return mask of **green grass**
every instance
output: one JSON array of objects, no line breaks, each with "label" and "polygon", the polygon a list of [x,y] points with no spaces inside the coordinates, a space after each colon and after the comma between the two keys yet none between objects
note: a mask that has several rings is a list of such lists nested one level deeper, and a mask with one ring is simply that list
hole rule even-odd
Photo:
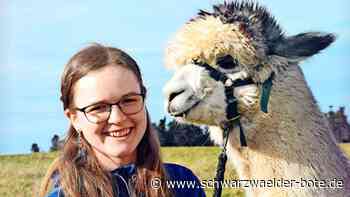
[{"label": "green grass", "polygon": [[23,155],[3,156],[0,156],[0,197],[11,197],[9,196],[23,197],[32,196],[33,192],[38,190],[40,183],[41,179],[45,174],[47,168],[51,162],[57,155],[57,153],[37,153],[33,154]]},{"label": "green grass", "polygon": [[[20,197],[27,197],[32,195],[38,189],[41,179],[44,175],[48,166],[57,155],[57,153],[36,153],[37,154],[3,156],[0,156],[0,197],[7,197],[13,196]],[[166,162],[171,162],[183,165],[191,169],[200,179],[204,180],[213,179],[215,175],[215,171],[217,163],[217,157],[220,151],[219,147],[162,147],[163,160]],[[224,197],[232,196],[235,197],[240,197],[244,196],[243,190],[236,188],[231,189],[225,188],[223,192]],[[236,173],[228,162],[225,179],[237,179]],[[350,144],[340,144],[341,149],[346,152],[349,157],[350,155]],[[213,189],[205,189],[207,196],[212,196]]]},{"label": "green grass", "polygon": [[350,158],[350,143],[342,143],[344,144],[339,144],[340,148],[347,154],[348,158]]}]

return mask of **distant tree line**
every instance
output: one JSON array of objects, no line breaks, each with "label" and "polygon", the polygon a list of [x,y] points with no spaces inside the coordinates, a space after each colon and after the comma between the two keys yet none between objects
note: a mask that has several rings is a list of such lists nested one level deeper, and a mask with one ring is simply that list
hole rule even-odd
[{"label": "distant tree line", "polygon": [[60,141],[59,137],[56,133],[51,139],[51,144],[50,151],[57,151],[59,149],[59,145]]},{"label": "distant tree line", "polygon": [[40,152],[40,149],[37,143],[33,143],[31,147],[31,151],[32,153],[39,152]]},{"label": "distant tree line", "polygon": [[173,118],[168,124],[165,117],[160,120],[158,124],[152,123],[153,127],[157,130],[161,146],[212,146],[213,142],[210,139],[208,129],[207,127],[201,127],[193,125],[183,124],[176,122]]},{"label": "distant tree line", "polygon": [[[178,123],[173,119],[167,123],[166,116],[157,123],[152,123],[152,125],[156,130],[158,134],[161,146],[212,146],[213,142],[210,140],[209,135],[208,128],[204,126],[202,127],[191,125]],[[56,151],[62,148],[65,139],[60,139],[60,137],[55,133],[51,139],[51,146],[49,151]],[[31,152],[40,152],[40,149],[37,143],[33,143],[31,147]]]},{"label": "distant tree line", "polygon": [[333,132],[335,138],[338,143],[349,143],[350,141],[350,124],[348,120],[348,116],[345,113],[345,107],[343,106],[340,107],[336,110],[334,110],[332,105],[330,106],[329,107],[329,112],[325,113],[326,116],[330,126]]},{"label": "distant tree line", "polygon": [[[64,139],[60,139],[58,135],[56,134],[55,133],[51,139],[51,146],[49,150],[50,152],[59,150],[63,147]],[[40,152],[40,149],[37,143],[33,143],[31,146],[31,151],[32,153],[39,152]]]}]

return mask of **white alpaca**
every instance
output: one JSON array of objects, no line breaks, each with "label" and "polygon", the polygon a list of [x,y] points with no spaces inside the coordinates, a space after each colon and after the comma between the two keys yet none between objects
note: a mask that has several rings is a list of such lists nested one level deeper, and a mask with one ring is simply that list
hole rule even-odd
[{"label": "white alpaca", "polygon": [[[298,64],[302,60],[314,55],[334,41],[334,35],[314,32],[300,34],[288,37],[284,35],[275,21],[264,8],[252,3],[233,2],[215,6],[213,13],[202,11],[197,16],[178,31],[166,49],[166,65],[176,70],[175,74],[163,90],[166,97],[166,107],[169,113],[181,121],[209,125],[212,138],[219,144],[223,144],[222,129],[218,126],[226,121],[226,104],[223,84],[211,78],[207,70],[197,64],[205,63],[224,73],[232,79],[251,79],[256,83],[236,88],[233,93],[238,100],[238,108],[241,115],[240,120],[246,136],[248,147],[241,147],[239,141],[239,132],[237,128],[230,132],[228,147],[228,156],[241,180],[284,180],[284,187],[245,187],[247,196],[269,197],[274,196],[292,196],[339,197],[350,196],[350,164],[337,145],[326,121],[305,81],[303,74]],[[268,114],[260,111],[261,84],[269,78],[273,72],[274,77],[268,105]],[[340,188],[328,187],[330,183],[339,183]]]}]

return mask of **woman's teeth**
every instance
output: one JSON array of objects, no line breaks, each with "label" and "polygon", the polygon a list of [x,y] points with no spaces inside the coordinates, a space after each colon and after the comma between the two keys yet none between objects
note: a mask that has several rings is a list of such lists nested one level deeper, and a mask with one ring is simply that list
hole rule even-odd
[{"label": "woman's teeth", "polygon": [[108,134],[109,136],[116,137],[123,137],[129,134],[131,130],[130,128],[126,128],[121,130],[110,132]]}]

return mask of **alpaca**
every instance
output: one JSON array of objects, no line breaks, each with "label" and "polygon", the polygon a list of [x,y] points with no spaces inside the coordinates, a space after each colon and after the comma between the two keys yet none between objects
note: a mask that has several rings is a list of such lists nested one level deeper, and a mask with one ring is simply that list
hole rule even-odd
[{"label": "alpaca", "polygon": [[[218,144],[223,144],[223,131],[221,126],[223,122],[227,121],[226,115],[225,85],[210,76],[208,70],[199,65],[205,64],[223,73],[233,81],[251,79],[254,83],[241,86],[235,88],[232,93],[237,99],[237,106],[240,116],[240,121],[246,135],[247,147],[241,147],[239,141],[239,132],[237,126],[230,131],[227,148],[228,158],[235,168],[240,180],[262,180],[259,186],[243,186],[247,196],[269,197],[274,196],[312,196],[339,197],[350,196],[350,165],[347,159],[337,145],[327,122],[306,82],[301,69],[298,64],[302,61],[316,54],[330,45],[336,38],[331,34],[316,32],[309,32],[287,37],[275,20],[264,7],[252,2],[239,2],[233,1],[213,6],[213,12],[201,11],[177,32],[167,46],[165,52],[165,65],[175,70],[174,76],[168,81],[164,88],[165,104],[166,110],[179,121],[197,124],[209,125],[211,138]],[[261,110],[263,106],[261,99],[263,93],[262,84],[271,77],[273,82],[266,110]],[[288,185],[270,187],[261,185],[263,180],[268,181],[276,180],[283,181]],[[327,184],[339,184],[336,189]]]}]

